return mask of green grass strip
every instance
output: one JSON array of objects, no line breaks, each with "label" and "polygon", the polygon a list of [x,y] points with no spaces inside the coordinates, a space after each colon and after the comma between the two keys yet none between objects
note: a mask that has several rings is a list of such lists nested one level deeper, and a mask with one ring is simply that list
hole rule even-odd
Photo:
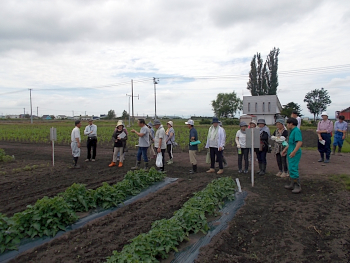
[{"label": "green grass strip", "polygon": [[173,217],[156,221],[152,224],[152,228],[148,233],[144,233],[131,240],[131,244],[125,245],[121,252],[113,251],[113,255],[107,258],[107,263],[127,263],[150,262],[159,262],[157,258],[164,259],[168,257],[170,251],[177,251],[177,246],[184,240],[188,240],[189,233],[197,233],[199,230],[205,233],[209,230],[206,214],[212,215],[216,213],[218,208],[222,208],[224,199],[233,200],[236,185],[234,180],[229,177],[225,177],[214,180],[203,190],[197,193],[185,203],[181,209],[175,212]]}]

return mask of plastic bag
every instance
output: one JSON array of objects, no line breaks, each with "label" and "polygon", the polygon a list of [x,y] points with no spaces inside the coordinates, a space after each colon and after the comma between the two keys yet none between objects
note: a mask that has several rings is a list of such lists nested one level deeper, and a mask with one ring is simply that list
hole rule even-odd
[{"label": "plastic bag", "polygon": [[158,153],[157,155],[156,162],[156,166],[160,168],[161,167],[163,167],[162,157],[162,153]]},{"label": "plastic bag", "polygon": [[206,158],[206,162],[207,164],[211,164],[210,150],[209,152],[208,150]]},{"label": "plastic bag", "polygon": [[202,143],[198,140],[193,142],[191,140],[190,145],[193,146],[200,144]]}]

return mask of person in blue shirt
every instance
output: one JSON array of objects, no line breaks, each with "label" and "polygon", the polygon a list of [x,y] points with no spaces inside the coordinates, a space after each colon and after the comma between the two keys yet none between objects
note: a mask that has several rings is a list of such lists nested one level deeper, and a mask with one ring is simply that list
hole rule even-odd
[{"label": "person in blue shirt", "polygon": [[302,145],[302,135],[300,129],[297,127],[298,123],[297,119],[293,118],[289,118],[287,121],[287,127],[290,131],[288,142],[288,146],[286,146],[282,152],[282,156],[288,155],[287,156],[289,166],[290,184],[285,186],[286,189],[290,190],[296,194],[301,192],[301,186],[299,176],[299,164],[301,157],[302,153],[300,148]]},{"label": "person in blue shirt", "polygon": [[193,142],[198,141],[198,135],[197,131],[194,127],[194,121],[190,119],[186,122],[185,123],[188,127],[190,131],[189,134],[189,155],[190,161],[192,165],[192,170],[190,170],[190,174],[198,173],[197,172],[197,166],[196,153],[198,150],[198,145],[191,145],[190,142]]},{"label": "person in blue shirt", "polygon": [[341,155],[341,151],[345,137],[348,125],[348,123],[344,121],[345,119],[345,117],[341,115],[340,117],[339,115],[339,120],[335,122],[334,127],[334,136],[333,149],[332,153],[334,156],[336,149],[337,145],[338,147],[338,154]]}]

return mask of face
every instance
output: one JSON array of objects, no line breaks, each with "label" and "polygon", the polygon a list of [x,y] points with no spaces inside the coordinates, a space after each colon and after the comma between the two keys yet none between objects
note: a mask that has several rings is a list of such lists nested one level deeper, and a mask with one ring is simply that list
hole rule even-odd
[{"label": "face", "polygon": [[142,125],[141,123],[138,119],[138,125],[139,127],[143,127],[143,123]]},{"label": "face", "polygon": [[91,121],[88,122],[90,126],[91,125],[94,123]]},{"label": "face", "polygon": [[263,124],[258,124],[259,127],[262,128],[266,125]]},{"label": "face", "polygon": [[218,126],[218,123],[213,123],[213,126],[216,127]]},{"label": "face", "polygon": [[76,125],[79,129],[80,128],[82,124],[81,125],[81,121],[80,123]]},{"label": "face", "polygon": [[339,119],[339,122],[342,123],[344,121],[341,119]]},{"label": "face", "polygon": [[167,128],[168,126],[169,130],[172,126],[169,124],[167,124]]},{"label": "face", "polygon": [[322,115],[322,119],[325,120],[329,119],[328,118],[328,116],[326,115]]},{"label": "face", "polygon": [[278,129],[282,129],[283,127],[283,125],[282,124],[278,122],[277,124],[276,122],[276,126]]},{"label": "face", "polygon": [[251,128],[256,128],[256,124],[252,123],[250,125]]},{"label": "face", "polygon": [[157,129],[161,126],[158,124],[153,126],[156,128]]},{"label": "face", "polygon": [[121,131],[123,128],[122,124],[121,126],[120,124],[118,127],[117,125],[117,130]]},{"label": "face", "polygon": [[247,126],[244,126],[240,127],[241,130],[244,131],[247,129]]},{"label": "face", "polygon": [[190,130],[192,126],[189,124],[187,124],[187,125]]},{"label": "face", "polygon": [[291,123],[287,123],[287,127],[288,129],[292,129],[293,128],[293,124]]},{"label": "face", "polygon": [[296,118],[298,116],[296,114],[292,113],[291,116],[292,118]]}]

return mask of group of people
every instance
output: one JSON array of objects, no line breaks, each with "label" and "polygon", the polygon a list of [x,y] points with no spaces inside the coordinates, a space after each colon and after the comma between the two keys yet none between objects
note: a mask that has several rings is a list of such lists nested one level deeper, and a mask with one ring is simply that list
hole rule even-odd
[{"label": "group of people", "polygon": [[[299,164],[301,156],[302,135],[300,129],[301,119],[295,110],[291,116],[285,123],[285,119],[276,119],[276,129],[271,133],[264,119],[252,120],[248,124],[244,121],[240,122],[240,128],[237,132],[235,139],[238,155],[238,172],[248,174],[249,163],[255,152],[259,167],[258,175],[266,175],[267,159],[267,152],[274,152],[279,171],[275,176],[284,177],[290,177],[291,183],[284,187],[298,194],[301,190],[299,175]],[[147,124],[144,119],[138,119],[139,132],[133,129],[130,131],[138,136],[138,149],[136,163],[132,170],[141,169],[141,156],[144,162],[144,169],[149,169],[149,158],[155,158],[159,153],[162,158],[162,164],[159,168],[160,172],[165,170],[165,151],[169,156],[168,165],[173,164],[173,148],[175,144],[175,129],[172,121],[168,121],[166,131],[159,119]],[[344,116],[339,116],[339,120],[335,122],[334,127],[332,121],[328,119],[328,113],[322,112],[322,119],[318,124],[316,132],[318,136],[318,147],[321,157],[318,162],[330,163],[330,154],[335,154],[337,146],[340,155],[348,124],[344,121]],[[207,160],[211,167],[205,172],[222,174],[227,163],[223,154],[226,141],[226,132],[218,118],[213,118],[211,127],[209,127],[205,148],[208,149]],[[122,167],[127,149],[128,132],[123,122],[119,119],[112,136],[114,144],[112,162],[108,165],[111,167],[115,166]],[[189,159],[192,166],[191,174],[198,173],[196,152],[200,143],[198,139],[198,133],[194,125],[194,121],[190,119],[185,123],[189,129]],[[95,161],[97,141],[97,127],[91,119],[83,132],[87,137],[87,161]],[[79,168],[78,161],[81,143],[80,132],[81,122],[77,120],[71,135],[71,145],[74,164],[73,168]],[[247,138],[246,134],[248,128],[259,129],[260,139],[259,143],[254,146],[254,153],[247,146]],[[331,139],[334,130],[333,150],[331,150]],[[219,169],[216,173],[215,166],[218,162]],[[269,143],[270,139],[275,143],[272,147]]]}]

